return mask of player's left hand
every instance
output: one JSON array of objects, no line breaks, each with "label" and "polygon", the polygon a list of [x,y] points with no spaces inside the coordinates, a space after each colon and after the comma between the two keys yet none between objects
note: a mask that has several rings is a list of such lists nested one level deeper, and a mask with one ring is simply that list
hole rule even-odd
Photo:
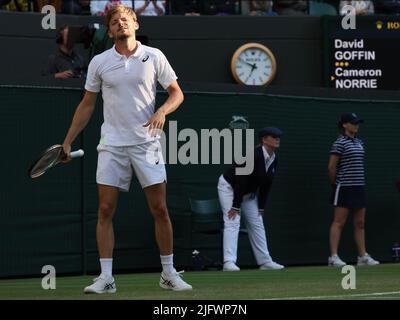
[{"label": "player's left hand", "polygon": [[155,136],[160,134],[163,129],[165,122],[165,114],[162,110],[157,110],[153,115],[143,127],[148,127],[150,135],[154,137]]}]

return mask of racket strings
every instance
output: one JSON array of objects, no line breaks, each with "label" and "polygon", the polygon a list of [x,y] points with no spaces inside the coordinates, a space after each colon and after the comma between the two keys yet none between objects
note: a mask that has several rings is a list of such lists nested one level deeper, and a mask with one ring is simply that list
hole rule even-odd
[{"label": "racket strings", "polygon": [[35,176],[39,175],[43,173],[48,169],[54,166],[59,162],[62,157],[62,149],[58,148],[49,151],[44,154],[37,162],[34,166],[31,171],[31,176]]}]

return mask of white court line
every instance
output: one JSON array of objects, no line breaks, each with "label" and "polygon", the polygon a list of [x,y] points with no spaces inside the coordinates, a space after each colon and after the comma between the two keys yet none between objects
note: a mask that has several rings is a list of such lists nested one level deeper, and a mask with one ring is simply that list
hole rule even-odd
[{"label": "white court line", "polygon": [[373,293],[357,294],[337,295],[318,296],[290,297],[275,298],[267,299],[262,299],[265,300],[292,300],[321,299],[337,298],[350,297],[361,297],[376,296],[395,295],[400,294],[400,291],[396,291],[392,292],[381,292]]}]

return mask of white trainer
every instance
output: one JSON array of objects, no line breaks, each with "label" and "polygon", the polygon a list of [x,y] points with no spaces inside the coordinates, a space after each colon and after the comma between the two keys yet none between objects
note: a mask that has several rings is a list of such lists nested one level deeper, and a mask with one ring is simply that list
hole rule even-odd
[{"label": "white trainer", "polygon": [[92,280],[95,282],[91,285],[84,288],[84,293],[95,293],[99,294],[106,293],[115,293],[116,291],[116,287],[115,282],[113,277],[108,277],[101,274],[100,276]]},{"label": "white trainer", "polygon": [[328,258],[328,266],[338,267],[342,267],[346,265],[346,263],[340,259],[338,255],[333,255]]},{"label": "white trainer", "polygon": [[375,260],[367,253],[362,257],[358,256],[357,262],[357,266],[372,266],[380,264],[379,261]]},{"label": "white trainer", "polygon": [[266,263],[260,266],[259,269],[262,270],[279,270],[284,269],[284,266],[280,264],[273,261]]},{"label": "white trainer", "polygon": [[185,282],[182,278],[182,274],[184,271],[177,272],[175,269],[174,272],[169,274],[162,272],[160,277],[160,281],[159,284],[161,288],[176,291],[192,290],[192,286]]},{"label": "white trainer", "polygon": [[223,266],[223,271],[227,271],[231,272],[236,271],[240,271],[240,268],[233,262],[225,262]]}]

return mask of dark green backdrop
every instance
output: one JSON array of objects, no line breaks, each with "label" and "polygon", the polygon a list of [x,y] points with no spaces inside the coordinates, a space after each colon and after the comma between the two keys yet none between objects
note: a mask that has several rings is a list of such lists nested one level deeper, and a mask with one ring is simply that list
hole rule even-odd
[{"label": "dark green backdrop", "polygon": [[[366,166],[368,201],[366,235],[368,251],[381,261],[391,261],[391,243],[400,240],[400,201],[395,182],[400,179],[400,159],[398,122],[400,111],[399,102],[352,101],[276,96],[257,94],[217,94],[188,92],[181,108],[167,119],[178,121],[178,129],[193,128],[198,132],[202,128],[227,128],[234,115],[246,116],[251,128],[258,129],[267,125],[279,126],[285,132],[279,152],[280,163],[265,216],[265,221],[271,254],[277,261],[287,265],[304,264],[325,264],[329,253],[328,232],[333,210],[328,202],[330,192],[327,177],[328,150],[336,137],[336,122],[340,112],[355,111],[366,120],[359,133],[366,145]],[[98,259],[95,238],[97,195],[95,176],[97,156],[96,148],[102,116],[100,98],[92,121],[74,144],[74,149],[81,147],[86,151],[84,158],[53,169],[35,181],[27,178],[27,170],[32,160],[49,145],[62,142],[82,93],[76,89],[17,88],[2,86],[0,90],[0,129],[2,145],[2,156],[0,160],[3,176],[0,194],[0,276],[39,275],[43,265],[54,265],[58,273],[98,272]],[[221,237],[217,235],[195,237],[191,235],[189,197],[204,199],[217,197],[216,182],[226,165],[168,165],[168,205],[174,225],[175,263],[182,267],[190,267],[192,250],[197,249],[214,261],[220,258]],[[143,193],[136,180],[131,187],[131,192],[121,194],[115,222],[116,244],[114,264],[116,270],[129,271],[160,268],[159,257],[154,238],[153,222],[146,205]],[[339,252],[345,261],[354,262],[357,254],[352,237],[352,224],[347,221]],[[255,265],[248,243],[248,238],[242,237],[238,265],[245,266]],[[165,94],[161,93],[159,99],[165,99]]]}]

